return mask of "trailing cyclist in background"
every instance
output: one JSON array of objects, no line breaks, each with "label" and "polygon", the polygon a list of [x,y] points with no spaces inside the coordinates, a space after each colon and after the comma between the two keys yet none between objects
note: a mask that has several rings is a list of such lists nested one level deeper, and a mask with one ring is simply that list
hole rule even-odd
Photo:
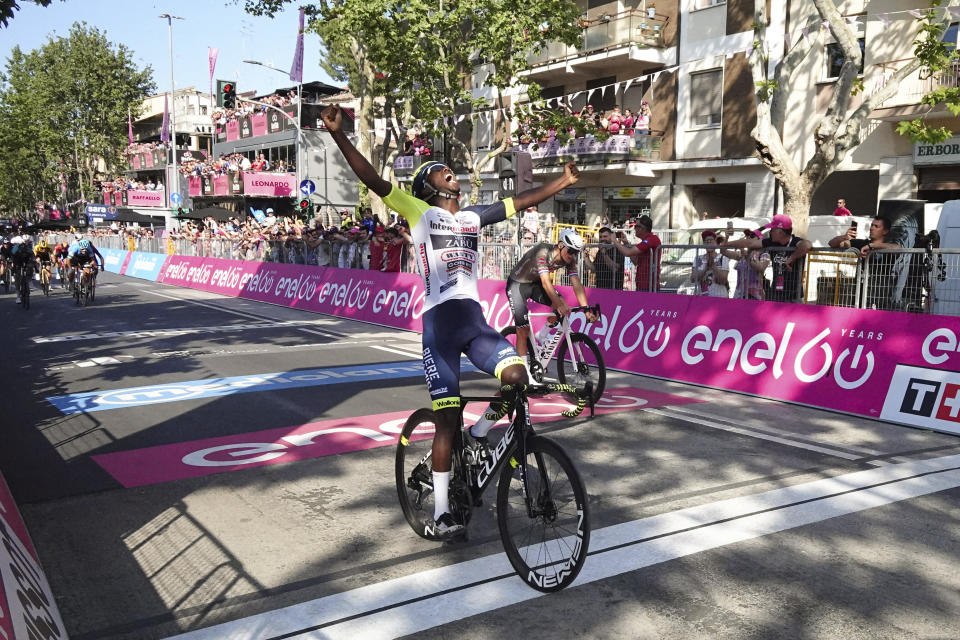
[{"label": "trailing cyclist in background", "polygon": [[52,279],[52,267],[53,249],[49,244],[46,237],[41,237],[34,249],[34,253],[39,263],[39,273],[41,286],[45,295],[49,295],[51,279]]},{"label": "trailing cyclist in background", "polygon": [[37,260],[34,254],[32,238],[26,235],[12,238],[11,256],[13,264],[13,270],[17,294],[17,304],[23,304],[23,309],[29,309],[30,283]]},{"label": "trailing cyclist in background", "polygon": [[95,285],[97,270],[97,264],[99,260],[99,268],[103,270],[104,264],[103,257],[90,240],[84,239],[81,234],[76,234],[80,237],[75,244],[71,245],[68,255],[68,266],[70,271],[67,277],[72,280],[74,276],[74,269],[81,269],[80,285],[82,289],[92,290]]},{"label": "trailing cyclist in background", "polygon": [[69,281],[67,277],[67,262],[69,251],[69,245],[66,240],[63,240],[55,246],[53,253],[54,258],[57,262],[58,274],[61,288],[67,288]]},{"label": "trailing cyclist in background", "polygon": [[8,294],[12,276],[11,272],[12,264],[12,260],[11,256],[12,246],[11,239],[5,236],[2,241],[2,245],[0,245],[0,278],[3,282],[5,290]]}]

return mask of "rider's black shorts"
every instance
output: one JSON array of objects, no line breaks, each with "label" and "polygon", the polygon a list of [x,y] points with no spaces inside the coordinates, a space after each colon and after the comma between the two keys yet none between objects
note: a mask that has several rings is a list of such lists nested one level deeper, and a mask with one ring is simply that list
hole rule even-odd
[{"label": "rider's black shorts", "polygon": [[506,292],[513,316],[515,326],[523,328],[530,326],[527,304],[527,300],[532,300],[540,304],[551,306],[552,302],[543,287],[541,282],[537,281],[526,283],[521,283],[508,279],[506,285]]}]

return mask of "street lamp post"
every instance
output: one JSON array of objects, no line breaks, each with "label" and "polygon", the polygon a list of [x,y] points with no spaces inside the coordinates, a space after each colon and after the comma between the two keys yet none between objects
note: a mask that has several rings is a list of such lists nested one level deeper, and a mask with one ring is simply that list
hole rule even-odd
[{"label": "street lamp post", "polygon": [[170,133],[171,147],[170,162],[167,168],[167,203],[172,215],[173,207],[173,203],[171,199],[174,182],[177,178],[176,157],[175,95],[174,71],[173,60],[172,19],[184,20],[184,18],[165,13],[158,16],[162,19],[166,19],[168,23],[168,36],[171,91],[171,102],[169,115],[170,121]]},{"label": "street lamp post", "polygon": [[[296,128],[298,133],[295,152],[296,158],[296,171],[298,188],[301,181],[301,172],[300,168],[301,162],[301,142],[302,132],[300,127],[301,121],[302,87],[302,82],[298,82],[297,89],[297,105]],[[244,63],[261,66],[278,72],[287,75],[287,72],[277,68],[269,64],[254,60],[243,60]],[[288,116],[284,111],[283,115]],[[272,105],[263,105],[267,107]]]}]

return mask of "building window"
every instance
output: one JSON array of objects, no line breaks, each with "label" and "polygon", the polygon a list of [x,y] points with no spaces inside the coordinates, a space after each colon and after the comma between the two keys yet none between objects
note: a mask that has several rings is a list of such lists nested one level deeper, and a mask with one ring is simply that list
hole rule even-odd
[{"label": "building window", "polygon": [[960,23],[954,22],[949,25],[945,30],[942,39],[944,42],[952,44],[955,50],[958,42],[958,27],[960,27]]},{"label": "building window", "polygon": [[717,69],[708,71],[690,74],[690,122],[692,127],[712,127],[717,126],[721,123],[722,97],[722,69]]},{"label": "building window", "polygon": [[696,4],[695,9],[704,9],[723,4],[726,4],[726,0],[697,0]]},{"label": "building window", "polygon": [[[831,43],[826,46],[826,79],[834,79],[838,78],[845,59],[843,55],[842,49],[839,43]],[[862,75],[864,66],[865,50],[865,38],[859,37],[858,42],[861,53],[861,60],[860,65],[857,71],[858,75]]]}]

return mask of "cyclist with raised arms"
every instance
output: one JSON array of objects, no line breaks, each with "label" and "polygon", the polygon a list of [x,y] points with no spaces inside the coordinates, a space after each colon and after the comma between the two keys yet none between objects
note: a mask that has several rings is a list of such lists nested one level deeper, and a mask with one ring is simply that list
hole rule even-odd
[{"label": "cyclist with raised arms", "polygon": [[542,201],[578,181],[578,170],[573,162],[566,165],[563,176],[547,184],[493,204],[460,208],[460,186],[453,171],[441,162],[426,162],[415,172],[411,195],[382,179],[377,171],[356,149],[343,131],[341,108],[333,105],[321,112],[324,124],[357,177],[388,206],[407,219],[425,289],[422,341],[425,375],[436,418],[436,430],[432,446],[434,498],[434,526],[427,529],[434,535],[447,538],[464,530],[450,513],[448,492],[450,477],[452,444],[459,424],[460,387],[460,356],[462,352],[481,370],[498,377],[502,384],[526,384],[528,380],[521,360],[512,346],[486,323],[479,301],[478,282],[479,261],[478,246],[480,227],[498,222]]},{"label": "cyclist with raised arms", "polygon": [[[566,229],[560,233],[557,244],[544,242],[533,246],[521,258],[507,279],[506,290],[516,328],[516,349],[527,367],[527,353],[530,324],[527,303],[528,299],[551,307],[561,316],[568,315],[570,308],[553,284],[554,274],[561,269],[566,270],[580,306],[588,306],[586,294],[578,273],[578,257],[584,245],[583,238],[572,229]],[[597,319],[593,312],[586,312],[589,323]]]}]

